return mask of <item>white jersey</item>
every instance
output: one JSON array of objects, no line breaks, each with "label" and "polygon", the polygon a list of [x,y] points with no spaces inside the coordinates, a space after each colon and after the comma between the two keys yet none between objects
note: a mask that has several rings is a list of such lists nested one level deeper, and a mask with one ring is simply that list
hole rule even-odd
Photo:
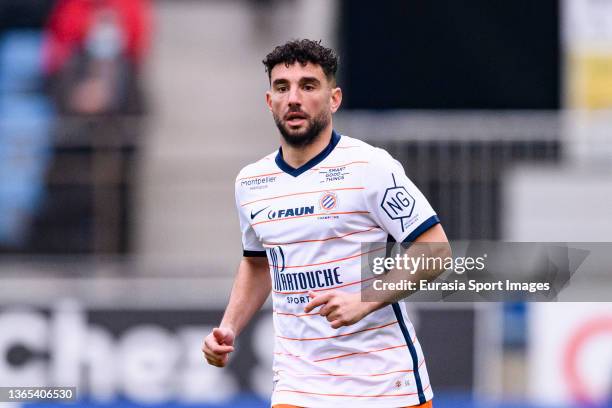
[{"label": "white jersey", "polygon": [[281,149],[242,169],[236,180],[236,201],[239,214],[245,256],[267,256],[271,272],[275,332],[272,404],[289,404],[305,407],[333,407],[350,402],[351,407],[399,407],[422,404],[433,397],[423,353],[403,303],[386,306],[370,314],[354,325],[333,329],[328,321],[317,313],[318,308],[307,314],[303,310],[309,300],[308,291],[340,290],[355,293],[361,290],[361,268],[362,242],[412,241],[439,221],[428,201],[407,177],[402,166],[385,151],[360,141],[334,132],[327,148],[300,168],[294,169],[284,162]]}]

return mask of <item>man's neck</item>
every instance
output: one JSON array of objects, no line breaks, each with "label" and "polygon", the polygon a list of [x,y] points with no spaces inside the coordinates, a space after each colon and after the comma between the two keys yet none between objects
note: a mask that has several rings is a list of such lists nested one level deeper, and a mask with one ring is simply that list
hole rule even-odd
[{"label": "man's neck", "polygon": [[303,147],[294,147],[290,145],[283,139],[281,139],[282,155],[284,161],[293,168],[297,169],[309,161],[316,156],[326,148],[330,142],[332,135],[332,127],[331,122],[319,135],[314,141],[313,143]]}]

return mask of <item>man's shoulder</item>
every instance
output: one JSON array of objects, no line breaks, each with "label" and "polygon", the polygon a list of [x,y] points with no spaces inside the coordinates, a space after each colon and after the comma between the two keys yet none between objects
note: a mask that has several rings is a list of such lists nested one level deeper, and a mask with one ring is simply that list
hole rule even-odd
[{"label": "man's shoulder", "polygon": [[351,160],[362,160],[367,161],[370,166],[367,167],[384,165],[391,161],[396,161],[385,149],[374,146],[362,140],[343,135],[338,147],[343,150]]},{"label": "man's shoulder", "polygon": [[250,163],[244,166],[239,172],[236,178],[237,181],[242,178],[249,177],[257,176],[258,173],[263,170],[263,171],[272,169],[276,166],[275,161],[275,157],[278,152],[274,151],[256,161]]},{"label": "man's shoulder", "polygon": [[366,152],[374,147],[371,145],[360,139],[354,138],[343,133],[337,146],[338,149],[342,149],[343,151],[357,153]]},{"label": "man's shoulder", "polygon": [[238,186],[260,182],[263,181],[257,179],[275,176],[280,171],[275,162],[276,151],[271,153],[254,162],[248,164],[241,169],[236,177],[235,184]]}]

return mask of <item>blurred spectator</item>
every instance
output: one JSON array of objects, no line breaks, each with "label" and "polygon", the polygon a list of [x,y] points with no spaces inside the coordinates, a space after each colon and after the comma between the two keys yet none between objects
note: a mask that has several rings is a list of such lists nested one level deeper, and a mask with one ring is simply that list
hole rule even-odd
[{"label": "blurred spectator", "polygon": [[28,251],[50,253],[121,253],[127,251],[129,238],[130,177],[137,152],[141,116],[146,110],[141,83],[140,72],[147,49],[151,30],[150,0],[59,0],[50,14],[45,30],[45,41],[43,47],[43,68],[49,93],[59,114],[55,137],[54,160],[48,173],[49,195],[35,223],[35,230],[28,247]]},{"label": "blurred spectator", "polygon": [[47,39],[44,51],[44,69],[50,80],[51,90],[58,108],[62,113],[83,114],[118,113],[124,114],[142,112],[141,92],[138,87],[138,71],[147,47],[150,33],[150,6],[148,0],[61,0],[51,14],[47,28]]}]

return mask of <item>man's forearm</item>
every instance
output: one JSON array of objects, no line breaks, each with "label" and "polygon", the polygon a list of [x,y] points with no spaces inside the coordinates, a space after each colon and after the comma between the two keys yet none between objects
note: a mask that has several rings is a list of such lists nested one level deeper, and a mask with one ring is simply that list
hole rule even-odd
[{"label": "man's forearm", "polygon": [[243,258],[240,264],[233,286],[229,302],[219,327],[226,327],[232,329],[236,336],[239,334],[258,310],[259,310],[266,300],[270,293],[271,287],[270,275],[268,269],[267,258],[264,257],[260,258]]}]

